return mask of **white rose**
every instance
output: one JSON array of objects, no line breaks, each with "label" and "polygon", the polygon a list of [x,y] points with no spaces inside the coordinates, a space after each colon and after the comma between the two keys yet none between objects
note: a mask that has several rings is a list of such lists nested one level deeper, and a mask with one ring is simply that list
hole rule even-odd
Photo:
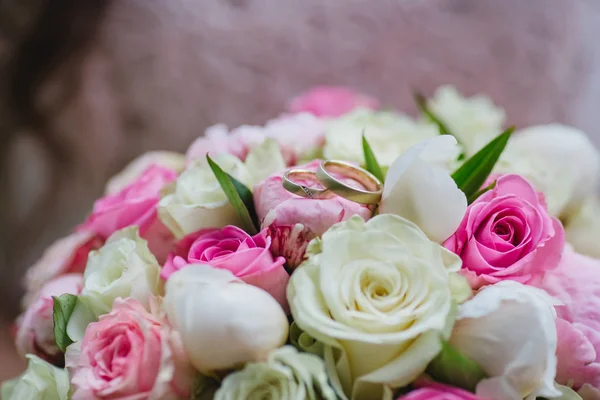
[{"label": "white rose", "polygon": [[448,163],[456,154],[456,139],[448,134],[429,139],[410,148],[391,165],[386,176],[380,209],[380,213],[389,213],[401,216],[417,224],[428,236],[431,240],[441,243],[455,232],[463,218],[467,208],[467,200],[465,194],[459,189],[446,168]]},{"label": "white rose", "polygon": [[447,126],[450,131],[455,135],[464,149],[466,157],[474,154],[501,132],[505,117],[505,111],[501,108],[497,107],[489,97],[479,95],[467,98],[462,96],[454,86],[446,85],[438,88],[429,102],[430,108]]},{"label": "white rose", "polygon": [[[229,202],[206,159],[201,158],[196,161],[185,171],[180,175],[171,191],[163,197],[159,203],[158,210],[161,221],[179,238],[204,228],[219,228],[229,225],[240,225],[239,217]],[[252,174],[238,158],[228,154],[222,153],[214,156],[214,161],[226,172],[250,188],[253,182]]]},{"label": "white rose", "polygon": [[328,159],[340,159],[364,164],[364,157],[362,143],[363,131],[379,163],[383,166],[389,166],[405,151],[411,146],[431,137],[437,136],[438,132],[436,127],[428,124],[416,122],[408,116],[390,112],[380,112],[364,109],[357,109],[329,122],[325,135],[324,157]]},{"label": "white rose", "polygon": [[319,357],[310,354],[300,353],[291,346],[286,346],[272,352],[265,363],[251,363],[246,365],[244,369],[229,375],[224,379],[220,388],[216,393],[215,400],[236,400],[259,399],[265,398],[283,400],[335,400],[337,395],[329,385],[323,362]]},{"label": "white rose", "polygon": [[145,153],[131,161],[123,170],[109,180],[106,186],[105,193],[110,194],[118,193],[128,185],[136,180],[146,169],[152,165],[158,165],[181,173],[185,166],[185,155],[174,152],[164,151],[153,151]]},{"label": "white rose", "polygon": [[483,380],[477,385],[476,393],[479,397],[500,400],[509,400],[534,399],[538,397],[555,397],[561,394],[555,387],[557,334],[555,324],[554,301],[545,291],[512,281],[502,281],[494,285],[484,288],[472,299],[460,306],[450,341],[453,346],[480,365],[489,378]]},{"label": "white rose", "polygon": [[[395,215],[381,214],[366,222],[357,216],[333,226],[319,239],[310,244],[308,260],[293,273],[288,286],[288,299],[296,324],[311,336],[325,344],[326,358],[331,366],[334,362],[336,378],[346,394],[354,399],[381,399],[384,385],[400,387],[411,382],[424,371],[427,365],[441,349],[440,339],[449,335],[448,325],[452,318],[452,296],[449,279],[450,272],[460,269],[461,262],[458,257],[432,241],[413,223]],[[339,357],[332,357],[339,350]]]},{"label": "white rose", "polygon": [[104,246],[96,251],[90,252],[84,275],[84,287],[79,296],[72,314],[67,326],[67,333],[73,341],[80,341],[88,324],[100,316],[111,311],[114,300],[119,297],[135,299],[149,309],[150,295],[160,295],[161,289],[160,276],[160,267],[155,257],[149,250],[146,241],[140,238],[137,227],[130,227],[118,231],[111,235]]},{"label": "white rose", "polygon": [[195,265],[175,272],[167,281],[164,305],[168,318],[174,329],[180,333],[184,347],[192,365],[201,372],[209,374],[215,371],[231,369],[249,361],[264,361],[270,352],[285,343],[288,333],[288,322],[284,311],[274,298],[262,289],[244,283],[227,270],[213,268],[207,265]]},{"label": "white rose", "polygon": [[600,155],[584,132],[576,128],[558,124],[550,124],[530,127],[514,133],[495,168],[495,172],[504,173],[516,173],[525,177],[540,191],[544,193],[550,214],[554,216],[561,216],[570,209],[577,206],[588,195],[595,192],[600,174]]},{"label": "white rose", "polygon": [[1,399],[6,400],[67,400],[70,388],[69,376],[66,370],[60,369],[33,355],[26,355],[29,361],[27,370],[19,377],[3,383],[1,390]]},{"label": "white rose", "polygon": [[600,246],[598,246],[598,240],[600,237],[600,200],[597,196],[593,195],[585,199],[582,205],[572,213],[567,216],[565,223],[565,235],[567,240],[574,248],[577,252],[595,258],[600,258]]}]

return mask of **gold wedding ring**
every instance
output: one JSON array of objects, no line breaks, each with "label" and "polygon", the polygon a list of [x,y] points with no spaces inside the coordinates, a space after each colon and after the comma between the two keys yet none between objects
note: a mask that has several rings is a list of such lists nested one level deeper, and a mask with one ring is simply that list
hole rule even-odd
[{"label": "gold wedding ring", "polygon": [[297,183],[292,179],[307,179],[312,180],[316,183],[319,183],[315,172],[309,170],[299,169],[291,169],[286,172],[283,177],[283,186],[288,191],[299,196],[312,199],[327,199],[335,196],[334,193],[326,189],[310,187]]},{"label": "gold wedding ring", "polygon": [[[380,180],[368,171],[349,162],[334,160],[322,161],[317,171],[316,176],[320,183],[326,188],[339,196],[360,204],[371,205],[377,204],[380,200],[382,195],[383,185]],[[358,189],[347,184],[336,178],[333,174],[351,179],[362,185],[365,189]]]}]

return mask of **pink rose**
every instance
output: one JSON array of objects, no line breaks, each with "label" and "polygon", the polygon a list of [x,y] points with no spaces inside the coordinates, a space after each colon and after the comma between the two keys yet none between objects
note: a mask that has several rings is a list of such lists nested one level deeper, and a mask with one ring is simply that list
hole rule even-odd
[{"label": "pink rose", "polygon": [[[293,269],[303,261],[305,251],[309,241],[316,237],[321,235],[330,227],[336,223],[347,220],[354,215],[359,215],[365,220],[371,217],[372,211],[366,206],[355,203],[338,196],[328,199],[309,199],[292,194],[282,187],[283,174],[275,174],[255,186],[254,191],[255,208],[263,229],[267,229],[268,234],[272,239],[271,252],[277,256],[283,256],[286,260],[288,267]],[[298,168],[316,171],[320,161],[316,160]],[[314,182],[299,182],[307,186],[319,186]]]},{"label": "pink rose", "polygon": [[562,259],[557,268],[547,273],[540,286],[563,304],[556,307],[558,339],[557,354],[558,363],[556,379],[558,383],[579,389],[587,384],[598,391],[595,398],[600,398],[600,261],[574,252],[571,247],[567,245]]},{"label": "pink rose", "polygon": [[24,306],[27,307],[36,299],[42,287],[49,281],[61,275],[71,273],[83,273],[86,265],[89,252],[100,248],[105,242],[92,232],[77,232],[58,240],[46,249],[42,257],[32,266],[27,270],[25,278],[25,285],[27,292],[23,301]]},{"label": "pink rose", "polygon": [[359,107],[374,109],[378,109],[380,105],[378,100],[372,97],[358,93],[344,87],[320,86],[312,89],[293,99],[289,106],[289,110],[294,113],[303,112],[308,112],[320,117],[337,117]]},{"label": "pink rose", "polygon": [[62,353],[56,344],[54,333],[53,308],[53,296],[59,296],[63,294],[79,294],[83,287],[83,274],[67,274],[59,277],[48,282],[44,285],[39,293],[37,298],[17,320],[16,345],[18,353],[22,356],[29,354],[34,354],[54,364],[60,364],[62,361]]},{"label": "pink rose", "polygon": [[443,245],[460,256],[463,262],[462,271],[475,289],[485,285],[508,279],[527,284],[535,284],[540,281],[545,273],[558,265],[564,246],[564,232],[561,223],[555,218],[550,217],[542,195],[537,193],[529,182],[520,176],[511,174],[499,177],[495,188],[485,193],[469,206],[457,231]]},{"label": "pink rose", "polygon": [[117,193],[108,195],[96,201],[92,213],[84,223],[77,228],[81,232],[93,232],[103,239],[107,239],[113,232],[129,226],[138,225],[140,236],[148,241],[149,248],[158,259],[164,259],[170,248],[174,239],[172,234],[160,221],[157,214],[157,205],[160,199],[160,191],[166,185],[174,181],[177,177],[177,173],[173,170],[156,165],[152,165],[143,172],[140,177]]},{"label": "pink rose", "polygon": [[259,287],[269,293],[287,310],[286,289],[289,277],[284,267],[285,259],[281,257],[274,258],[270,252],[271,238],[263,231],[252,237],[236,226],[227,226],[222,229],[209,229],[190,234],[177,243],[175,251],[170,254],[161,272],[161,277],[166,280],[173,273],[191,264],[207,264],[217,268],[229,270],[237,277],[247,283]]},{"label": "pink rose", "polygon": [[483,400],[472,393],[471,393],[461,389],[433,382],[428,382],[426,385],[410,392],[398,398],[397,400]]},{"label": "pink rose", "polygon": [[153,399],[188,399],[193,373],[189,367],[178,334],[169,327],[163,319],[145,310],[141,304],[131,298],[125,299],[118,298],[114,303],[111,312],[100,317],[99,321],[89,324],[81,341],[68,347],[66,354],[66,365],[70,373],[73,390],[72,400],[121,399],[134,399],[138,400]]}]

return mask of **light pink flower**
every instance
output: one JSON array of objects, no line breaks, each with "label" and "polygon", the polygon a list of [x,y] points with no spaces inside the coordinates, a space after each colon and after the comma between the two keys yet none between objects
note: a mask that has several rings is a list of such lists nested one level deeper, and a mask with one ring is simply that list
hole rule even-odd
[{"label": "light pink flower", "polygon": [[186,160],[188,164],[194,160],[205,157],[208,153],[212,154],[227,153],[233,155],[243,161],[245,160],[251,150],[268,138],[275,140],[279,145],[282,154],[287,165],[293,165],[302,157],[320,147],[324,144],[325,125],[324,121],[308,113],[285,114],[269,121],[263,126],[242,125],[229,132],[226,126],[222,124],[215,125],[207,129],[204,136],[195,140],[189,148],[186,154]]},{"label": "light pink flower", "polygon": [[429,383],[400,397],[396,400],[484,400],[474,394],[461,389],[433,382],[427,382]]},{"label": "light pink flower", "polygon": [[530,183],[520,176],[511,174],[499,177],[495,188],[485,193],[468,207],[464,218],[456,232],[445,242],[444,246],[460,256],[463,262],[462,272],[469,280],[473,289],[507,279],[513,280],[526,284],[537,284],[545,273],[558,265],[564,246],[564,232],[561,223],[555,218],[550,217],[542,195],[537,193]]},{"label": "light pink flower", "polygon": [[187,236],[177,243],[175,251],[170,254],[161,272],[161,277],[166,280],[173,273],[191,264],[207,264],[216,268],[229,270],[238,278],[249,284],[256,286],[270,293],[286,310],[287,308],[286,291],[289,275],[283,266],[286,260],[282,257],[273,257],[270,252],[271,240],[265,230],[252,237],[236,226],[227,226],[222,229],[209,229],[200,231]]},{"label": "light pink flower", "polygon": [[37,298],[17,320],[16,347],[19,354],[24,357],[27,354],[34,354],[46,360],[51,363],[59,365],[62,361],[62,354],[56,343],[54,333],[53,310],[53,296],[59,296],[63,294],[79,294],[83,286],[83,274],[66,274],[47,282],[40,291]]},{"label": "light pink flower", "polygon": [[346,113],[358,107],[373,109],[378,109],[380,105],[378,100],[372,97],[358,93],[344,87],[324,86],[320,86],[310,90],[293,99],[290,103],[289,110],[294,113],[303,112],[308,112],[320,117],[336,117]]},{"label": "light pink flower", "polygon": [[[267,230],[268,234],[272,239],[271,251],[274,255],[285,257],[289,268],[295,268],[303,261],[305,251],[309,241],[316,237],[321,235],[330,227],[336,223],[347,220],[354,215],[359,215],[365,220],[369,219],[372,213],[368,207],[350,201],[338,196],[328,199],[309,199],[295,195],[287,191],[282,185],[283,178],[281,174],[274,174],[254,187],[254,201],[257,214],[261,221],[262,228]],[[315,171],[321,161],[317,160],[298,168]],[[307,186],[319,186],[314,182],[307,182],[297,181]]]},{"label": "light pink flower", "polygon": [[164,259],[174,239],[170,232],[159,219],[157,213],[157,205],[160,199],[160,191],[166,185],[174,181],[177,177],[177,173],[173,170],[156,165],[152,165],[144,171],[139,178],[117,193],[108,195],[96,201],[92,213],[83,224],[78,227],[78,231],[85,232],[93,232],[103,239],[107,239],[112,233],[125,227],[138,225],[140,236],[148,241],[149,248],[158,259]]},{"label": "light pink flower", "polygon": [[89,324],[82,341],[68,347],[66,354],[66,365],[70,373],[73,390],[72,400],[120,399],[124,400],[167,399],[188,399],[192,377],[178,334],[168,326],[163,318],[144,309],[142,305],[130,298],[125,300],[118,298],[113,305],[112,311],[100,317],[100,321]]},{"label": "light pink flower", "polygon": [[218,124],[207,128],[203,136],[198,137],[189,147],[185,157],[188,164],[194,160],[205,157],[207,153],[214,154],[218,154],[225,153],[233,155],[241,160],[245,159],[251,146],[261,142],[264,138],[261,127],[241,126],[238,135],[232,135],[225,124]]},{"label": "light pink flower", "polygon": [[104,244],[105,241],[92,232],[75,232],[68,236],[58,240],[45,250],[41,258],[32,266],[27,270],[25,278],[25,285],[27,292],[23,300],[24,307],[27,307],[36,299],[42,287],[49,281],[63,274],[76,273],[83,273],[86,265],[89,252],[98,249]]},{"label": "light pink flower", "polygon": [[558,317],[557,322],[558,339],[557,356],[558,362],[556,379],[558,383],[571,386],[578,390],[585,384],[591,385],[600,392],[600,261],[574,252],[571,247],[567,245],[562,259],[558,267],[547,273],[540,286],[564,304],[556,307]]}]

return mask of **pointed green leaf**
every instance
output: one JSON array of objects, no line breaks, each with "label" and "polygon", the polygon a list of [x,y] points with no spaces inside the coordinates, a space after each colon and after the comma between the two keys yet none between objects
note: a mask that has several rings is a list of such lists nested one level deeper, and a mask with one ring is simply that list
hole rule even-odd
[{"label": "pointed green leaf", "polygon": [[227,173],[219,166],[207,155],[206,157],[209,165],[226,196],[241,220],[245,231],[252,235],[257,233],[257,219],[254,207],[252,192],[242,183]]},{"label": "pointed green leaf", "polygon": [[75,307],[77,296],[72,294],[64,294],[58,297],[53,297],[53,310],[54,330],[55,340],[57,345],[62,352],[65,352],[66,348],[73,342],[67,333],[67,324]]},{"label": "pointed green leaf", "polygon": [[474,392],[476,385],[483,379],[488,377],[479,365],[461,353],[447,342],[442,342],[442,350],[432,361],[427,368],[427,372],[434,380],[454,386]]},{"label": "pointed green leaf", "polygon": [[495,188],[496,184],[496,180],[494,180],[491,184],[482,189],[477,192],[472,196],[467,199],[469,204],[473,203],[475,200],[485,193]]},{"label": "pointed green leaf", "polygon": [[435,124],[437,125],[440,134],[445,135],[451,135],[457,138],[450,130],[444,122],[431,110],[427,104],[427,99],[421,94],[415,91],[414,98],[416,103],[419,110]]},{"label": "pointed green leaf", "polygon": [[365,166],[367,170],[382,182],[385,180],[385,176],[371,148],[367,140],[363,131],[362,139],[362,143],[365,161]]},{"label": "pointed green leaf", "polygon": [[505,131],[491,141],[477,153],[465,161],[462,166],[451,175],[457,185],[465,194],[467,198],[474,198],[479,191],[493,169],[500,156],[507,144],[510,137],[514,130],[514,127],[510,127]]}]

